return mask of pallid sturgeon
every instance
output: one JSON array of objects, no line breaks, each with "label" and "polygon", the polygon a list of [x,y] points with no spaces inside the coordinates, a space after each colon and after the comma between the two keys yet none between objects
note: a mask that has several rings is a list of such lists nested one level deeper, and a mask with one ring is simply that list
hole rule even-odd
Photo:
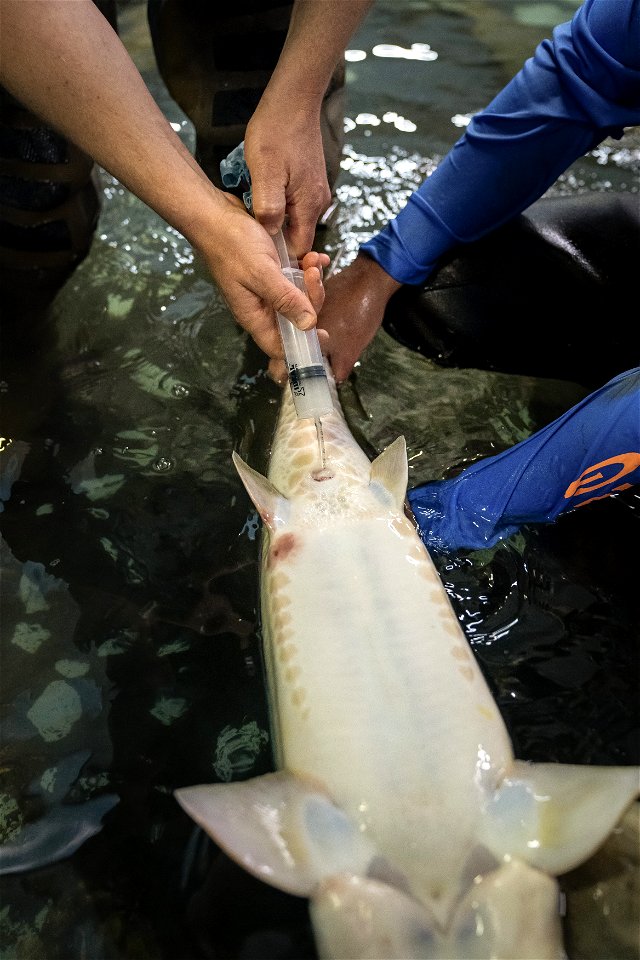
[{"label": "pallid sturgeon", "polygon": [[266,480],[234,454],[235,465],[264,525],[261,584],[263,641],[278,772],[243,782],[194,786],[176,791],[179,802],[230,856],[264,882],[311,900],[311,915],[319,956],[330,958],[432,958],[506,958],[564,958],[556,875],[574,868],[596,851],[640,789],[639,768],[527,763],[515,760],[507,730],[448,599],[432,561],[405,510],[408,469],[404,438],[400,437],[371,463],[350,434],[333,383],[334,411],[323,419],[327,468],[320,467],[314,421],[297,419],[289,388],[285,389]]}]

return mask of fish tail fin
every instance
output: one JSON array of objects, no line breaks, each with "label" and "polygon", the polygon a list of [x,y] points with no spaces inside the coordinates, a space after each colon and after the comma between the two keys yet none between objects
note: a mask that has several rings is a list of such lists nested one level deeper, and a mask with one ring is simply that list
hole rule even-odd
[{"label": "fish tail fin", "polygon": [[311,903],[311,913],[320,957],[332,958],[365,957],[369,960],[386,960],[390,957],[413,958],[417,960],[470,960],[565,960],[562,938],[557,881],[543,873],[517,861],[503,864],[475,883],[452,913],[449,923],[439,923],[434,913],[406,892],[369,877],[346,875],[331,877],[320,886]]}]

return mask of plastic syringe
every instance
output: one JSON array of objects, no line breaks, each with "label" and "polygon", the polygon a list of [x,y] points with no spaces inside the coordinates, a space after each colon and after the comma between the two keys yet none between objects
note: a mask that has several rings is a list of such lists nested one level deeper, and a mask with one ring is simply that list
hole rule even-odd
[{"label": "plastic syringe", "polygon": [[[290,387],[297,416],[301,418],[310,418],[315,419],[320,443],[321,434],[319,424],[320,417],[334,410],[316,328],[304,331],[300,330],[284,316],[277,312],[277,319],[284,350]],[[290,258],[283,233],[280,229],[273,239],[277,249],[283,273],[297,288],[306,293],[303,271],[298,268],[296,261]],[[324,458],[321,444],[321,458],[324,463]]]}]

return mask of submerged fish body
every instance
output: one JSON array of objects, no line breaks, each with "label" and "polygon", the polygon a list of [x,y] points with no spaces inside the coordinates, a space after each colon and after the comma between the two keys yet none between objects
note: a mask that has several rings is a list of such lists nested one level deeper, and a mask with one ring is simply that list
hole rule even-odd
[{"label": "submerged fish body", "polygon": [[265,533],[261,578],[264,649],[278,772],[242,783],[205,785],[178,790],[178,800],[224,849],[255,875],[286,891],[308,897],[320,956],[339,958],[563,958],[556,876],[586,859],[605,838],[639,790],[638,768],[599,768],[523,763],[514,758],[508,733],[428,553],[404,507],[408,470],[404,440],[399,437],[372,464],[350,434],[334,389],[334,411],[322,419],[327,464],[320,464],[314,421],[297,419],[288,389],[283,398],[267,480],[234,456],[239,473],[263,520]]}]

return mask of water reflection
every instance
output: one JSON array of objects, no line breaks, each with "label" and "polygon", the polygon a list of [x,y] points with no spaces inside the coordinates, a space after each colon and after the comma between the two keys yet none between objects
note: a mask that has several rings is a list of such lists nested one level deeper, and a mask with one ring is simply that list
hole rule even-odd
[{"label": "water reflection", "polygon": [[429,62],[438,59],[438,53],[432,49],[428,43],[412,43],[410,48],[406,48],[393,44],[378,44],[373,47],[372,54],[377,57],[392,58]]}]

